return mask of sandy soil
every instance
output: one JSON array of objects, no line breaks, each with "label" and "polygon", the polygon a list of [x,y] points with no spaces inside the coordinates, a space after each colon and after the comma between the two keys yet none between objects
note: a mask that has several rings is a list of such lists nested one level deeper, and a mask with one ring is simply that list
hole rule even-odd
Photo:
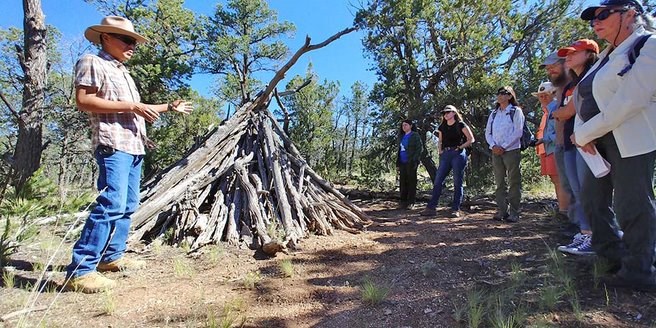
[{"label": "sandy soil", "polygon": [[[31,291],[45,262],[43,243],[24,248],[15,255],[0,289],[0,316],[33,306],[47,309],[12,318],[0,324],[9,327],[292,327],[466,327],[475,325],[476,294],[481,296],[482,322],[478,327],[488,327],[514,316],[520,318],[516,327],[654,327],[656,297],[652,294],[604,288],[597,283],[593,270],[594,258],[560,257],[554,261],[548,249],[569,241],[558,232],[564,223],[550,217],[544,206],[547,201],[528,201],[521,222],[510,224],[491,220],[493,208],[484,204],[471,207],[461,218],[447,218],[445,210],[435,217],[420,217],[419,210],[397,210],[394,202],[382,200],[357,202],[376,222],[364,232],[356,235],[338,231],[333,236],[311,236],[301,242],[300,248],[273,258],[263,258],[250,250],[224,246],[207,247],[201,254],[187,256],[182,249],[165,246],[150,247],[143,252],[128,255],[146,260],[148,267],[135,271],[106,274],[120,283],[113,292],[88,295],[69,292],[57,293],[57,286],[64,280],[63,267],[68,261],[70,245],[45,273],[49,279],[41,293]],[[362,293],[365,282],[389,294],[378,302],[370,301]],[[286,277],[279,266],[285,260],[292,261],[293,277]],[[549,287],[560,294],[550,307],[545,304]],[[566,274],[564,278],[553,272],[560,265]],[[8,277],[13,277],[13,286],[4,286]]]}]

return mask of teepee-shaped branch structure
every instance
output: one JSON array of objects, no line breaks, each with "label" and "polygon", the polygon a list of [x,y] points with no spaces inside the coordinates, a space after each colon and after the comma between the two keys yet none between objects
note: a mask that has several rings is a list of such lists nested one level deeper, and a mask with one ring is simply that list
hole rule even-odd
[{"label": "teepee-shaped branch structure", "polygon": [[235,244],[243,242],[254,248],[262,248],[269,254],[297,244],[300,239],[309,233],[330,234],[335,228],[357,233],[369,223],[367,216],[308,166],[299,152],[280,127],[268,108],[275,86],[303,53],[320,48],[354,30],[350,28],[336,34],[320,44],[311,45],[309,36],[305,43],[275,75],[265,90],[257,99],[244,105],[228,120],[208,134],[203,143],[183,158],[146,183],[142,192],[142,204],[133,217],[134,233],[130,240],[152,240],[166,234],[168,242],[175,244],[187,242],[193,250],[208,244],[224,241]]}]

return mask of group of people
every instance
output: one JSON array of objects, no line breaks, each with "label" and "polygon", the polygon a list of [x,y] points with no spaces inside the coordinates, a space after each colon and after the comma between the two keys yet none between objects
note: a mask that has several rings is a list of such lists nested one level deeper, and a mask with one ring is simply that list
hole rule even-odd
[{"label": "group of people", "polygon": [[[577,231],[571,243],[557,247],[561,251],[578,255],[596,255],[610,262],[609,274],[603,279],[606,285],[656,292],[656,211],[654,207],[653,175],[656,156],[656,42],[652,36],[656,31],[654,19],[637,0],[605,0],[599,5],[586,8],[579,17],[589,22],[597,37],[609,44],[602,52],[595,40],[581,39],[552,53],[541,63],[550,81],[541,83],[534,95],[538,99],[543,113],[534,144],[540,160],[542,174],[549,177],[555,188],[560,216],[569,218]],[[485,135],[491,154],[496,187],[495,194],[497,209],[493,219],[514,222],[519,221],[521,192],[520,149],[525,117],[510,86],[498,88],[496,106],[488,118]],[[474,140],[470,129],[462,120],[456,108],[450,104],[442,110],[443,120],[438,129],[440,160],[430,201],[421,215],[435,215],[445,176],[453,169],[455,193],[451,208],[455,216],[459,216],[463,190],[462,183],[467,157],[464,151]],[[409,179],[402,192],[402,201],[407,205],[414,201],[414,192],[407,189],[416,185],[416,171],[422,146],[418,134],[413,146],[401,141],[399,164],[410,169],[401,175],[402,185]],[[599,153],[610,165],[610,173],[595,176],[582,157]],[[412,134],[410,121],[404,135]],[[400,154],[409,151],[413,156]]]},{"label": "group of people", "polygon": [[[542,65],[551,81],[541,84],[534,95],[539,99],[543,114],[536,143],[543,174],[549,176],[555,187],[560,213],[570,218],[579,230],[570,244],[559,248],[573,254],[596,254],[613,264],[607,284],[651,291],[656,290],[656,212],[654,208],[653,176],[656,150],[656,41],[650,37],[656,30],[653,19],[636,0],[604,0],[600,5],[587,8],[581,14],[581,19],[589,21],[597,37],[609,43],[602,52],[593,40],[581,39],[547,57]],[[194,110],[190,102],[177,100],[161,104],[142,104],[137,88],[124,63],[133,56],[137,44],[148,40],[137,33],[129,19],[109,15],[98,24],[85,29],[85,37],[100,48],[97,55],[84,55],[75,66],[76,105],[90,116],[94,154],[99,168],[98,186],[99,196],[73,249],[72,262],[68,265],[65,287],[84,292],[98,292],[115,286],[116,282],[102,275],[101,271],[114,271],[141,266],[142,262],[124,257],[131,216],[138,207],[142,163],[145,150],[153,145],[146,135],[145,122],[155,122],[163,112],[172,111],[187,114]],[[520,149],[525,118],[512,87],[504,86],[497,90],[495,108],[488,118],[485,135],[491,154],[496,187],[497,210],[494,220],[519,221],[521,192]],[[449,104],[441,112],[441,124],[437,130],[440,158],[431,199],[422,215],[435,215],[444,180],[453,170],[455,191],[451,208],[453,216],[459,216],[463,195],[463,177],[468,158],[466,150],[474,141],[474,136],[455,106]],[[420,136],[412,130],[413,121],[404,121],[398,156],[402,206],[408,208],[414,205],[417,179],[416,175],[423,147]],[[599,153],[611,166],[610,174],[601,177],[594,176],[582,159],[580,151],[592,154]]]}]

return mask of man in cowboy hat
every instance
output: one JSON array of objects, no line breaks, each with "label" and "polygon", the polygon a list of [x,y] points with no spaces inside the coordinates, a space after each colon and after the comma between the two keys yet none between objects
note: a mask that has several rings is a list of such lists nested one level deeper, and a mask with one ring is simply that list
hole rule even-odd
[{"label": "man in cowboy hat", "polygon": [[97,186],[100,193],[77,242],[73,247],[72,261],[67,269],[66,288],[87,293],[99,292],[114,287],[116,283],[98,272],[116,271],[142,266],[142,262],[125,258],[126,242],[132,215],[138,206],[142,163],[146,148],[153,145],[146,135],[145,121],[154,122],[163,111],[175,111],[188,115],[193,109],[191,103],[179,99],[167,104],[142,104],[137,88],[124,63],[132,57],[137,44],[147,42],[146,38],[135,32],[132,22],[122,17],[109,16],[102,19],[101,23],[87,28],[84,34],[87,39],[101,48],[97,55],[86,54],[77,63],[75,69],[76,103],[79,110],[89,113],[92,132],[92,144],[99,171]]}]

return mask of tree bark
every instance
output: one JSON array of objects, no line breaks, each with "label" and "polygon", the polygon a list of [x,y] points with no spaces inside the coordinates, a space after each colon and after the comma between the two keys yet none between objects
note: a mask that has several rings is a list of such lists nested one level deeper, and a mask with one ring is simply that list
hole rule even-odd
[{"label": "tree bark", "polygon": [[43,147],[42,140],[42,121],[45,98],[45,89],[47,81],[47,57],[46,28],[40,0],[23,0],[24,14],[24,50],[18,54],[19,60],[24,73],[24,84],[22,106],[18,119],[18,135],[13,159],[14,169],[17,174],[14,183],[18,191],[22,188],[29,177],[39,169]]}]

